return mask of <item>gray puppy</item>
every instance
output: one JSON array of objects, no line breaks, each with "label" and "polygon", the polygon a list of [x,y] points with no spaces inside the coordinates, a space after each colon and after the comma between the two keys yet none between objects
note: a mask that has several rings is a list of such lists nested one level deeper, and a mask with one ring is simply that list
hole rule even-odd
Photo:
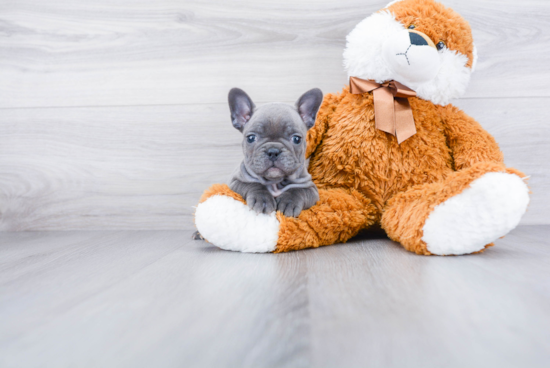
[{"label": "gray puppy", "polygon": [[245,199],[249,207],[259,213],[270,213],[277,210],[289,217],[297,217],[302,211],[311,207],[319,200],[318,191],[307,170],[308,162],[305,157],[307,130],[313,126],[323,97],[321,90],[313,89],[303,94],[298,100],[295,107],[282,103],[272,103],[256,108],[249,96],[242,89],[232,88],[228,96],[233,126],[243,133],[244,139],[242,145],[245,157],[230,182],[230,188]]},{"label": "gray puppy", "polygon": [[[232,123],[234,127],[243,133],[244,139],[242,144],[245,157],[231,179],[230,188],[244,198],[250,208],[260,213],[269,213],[278,210],[288,217],[297,217],[302,210],[310,208],[319,200],[318,191],[307,170],[308,162],[305,157],[307,130],[314,126],[317,113],[323,99],[322,91],[314,88],[302,95],[298,100],[295,107],[281,103],[272,103],[256,108],[249,96],[242,89],[234,88],[229,91],[228,97]],[[202,237],[198,231],[193,234],[193,239],[202,240]]]}]

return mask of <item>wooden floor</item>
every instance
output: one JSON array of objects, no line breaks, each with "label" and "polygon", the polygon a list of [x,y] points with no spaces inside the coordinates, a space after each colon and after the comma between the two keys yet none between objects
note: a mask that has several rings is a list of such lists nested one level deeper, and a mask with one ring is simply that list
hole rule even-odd
[{"label": "wooden floor", "polygon": [[522,226],[481,255],[454,257],[424,257],[408,253],[395,243],[383,238],[356,239],[347,244],[285,254],[243,254],[219,250],[203,242],[190,240],[191,231],[20,232],[0,234],[0,367],[217,367],[547,367],[550,358],[550,226]]}]

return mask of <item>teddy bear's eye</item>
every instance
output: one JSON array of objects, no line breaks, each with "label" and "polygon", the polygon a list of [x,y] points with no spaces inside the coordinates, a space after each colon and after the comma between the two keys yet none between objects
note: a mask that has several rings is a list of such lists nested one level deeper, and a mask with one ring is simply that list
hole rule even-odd
[{"label": "teddy bear's eye", "polygon": [[414,29],[417,27],[413,24],[412,24],[408,26],[408,29]]},{"label": "teddy bear's eye", "polygon": [[445,48],[446,46],[445,42],[443,41],[439,41],[436,46],[437,50],[441,50]]}]

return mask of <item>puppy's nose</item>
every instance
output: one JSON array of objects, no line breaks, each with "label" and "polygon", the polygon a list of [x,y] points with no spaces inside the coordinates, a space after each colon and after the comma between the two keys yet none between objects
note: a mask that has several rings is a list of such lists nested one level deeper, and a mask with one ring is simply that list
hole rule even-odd
[{"label": "puppy's nose", "polygon": [[277,159],[281,152],[281,150],[277,148],[270,148],[267,150],[267,154],[270,160],[273,161],[277,160]]},{"label": "puppy's nose", "polygon": [[416,33],[410,32],[409,35],[410,41],[412,45],[422,46],[427,45],[428,45],[428,42],[420,35]]}]

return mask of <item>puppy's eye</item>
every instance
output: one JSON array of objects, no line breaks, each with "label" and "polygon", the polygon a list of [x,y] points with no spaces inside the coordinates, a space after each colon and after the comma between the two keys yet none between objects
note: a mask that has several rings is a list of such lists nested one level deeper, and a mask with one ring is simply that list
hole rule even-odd
[{"label": "puppy's eye", "polygon": [[251,134],[247,136],[247,141],[248,143],[252,143],[256,141],[256,135],[252,134]]},{"label": "puppy's eye", "polygon": [[436,46],[436,47],[438,51],[443,49],[447,46],[446,45],[444,41],[439,41]]},{"label": "puppy's eye", "polygon": [[302,140],[303,139],[299,136],[295,135],[292,138],[292,142],[295,144],[300,144]]},{"label": "puppy's eye", "polygon": [[414,29],[417,27],[413,24],[412,24],[408,26],[408,29]]}]

